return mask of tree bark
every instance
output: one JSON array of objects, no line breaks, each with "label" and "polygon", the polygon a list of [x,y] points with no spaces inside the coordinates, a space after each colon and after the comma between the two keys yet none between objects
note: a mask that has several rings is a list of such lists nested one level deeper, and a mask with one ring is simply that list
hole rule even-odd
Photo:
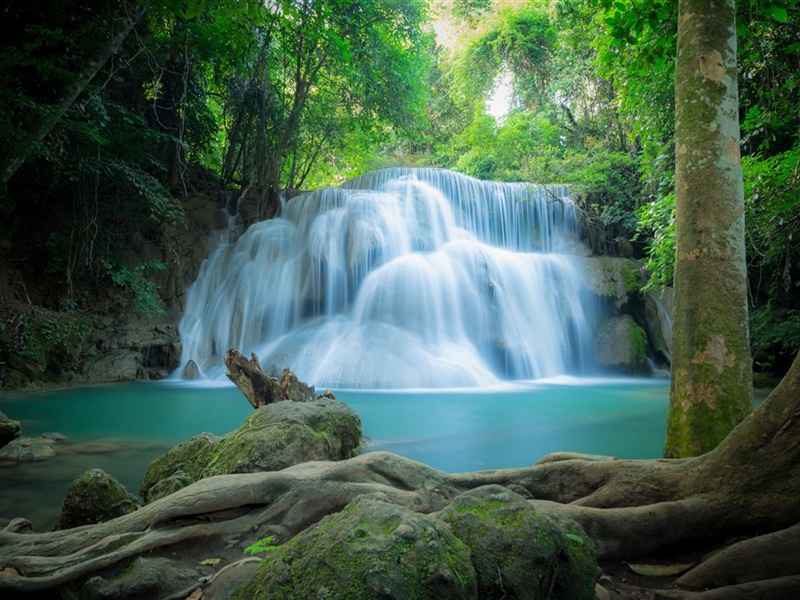
[{"label": "tree bark", "polygon": [[676,81],[676,193],[677,199],[674,343],[671,396],[665,454],[669,457],[695,456],[712,450],[751,409],[752,377],[749,345],[746,266],[745,261],[743,188],[739,149],[738,96],[736,64],[735,0],[680,0]]},{"label": "tree bark", "polygon": [[127,37],[142,19],[145,13],[145,7],[139,7],[132,17],[126,19],[122,28],[97,55],[87,62],[84,68],[67,88],[60,101],[48,111],[35,126],[26,138],[18,141],[16,151],[4,161],[0,170],[3,187],[7,183],[20,167],[30,156],[37,144],[41,143],[69,109],[99,71],[120,48]]}]

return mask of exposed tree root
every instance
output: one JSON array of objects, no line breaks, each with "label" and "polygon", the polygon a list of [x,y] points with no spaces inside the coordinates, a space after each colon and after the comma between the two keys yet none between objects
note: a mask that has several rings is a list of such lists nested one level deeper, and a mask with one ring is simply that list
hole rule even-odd
[{"label": "exposed tree root", "polygon": [[663,592],[663,598],[761,598],[800,595],[800,359],[772,395],[713,452],[692,460],[598,460],[580,455],[555,455],[527,468],[449,475],[390,453],[369,453],[346,461],[305,463],[277,472],[219,476],[205,479],[123,517],[106,523],[47,533],[19,533],[10,527],[0,533],[0,590],[38,590],[61,586],[116,563],[165,546],[192,544],[200,540],[213,552],[230,535],[253,541],[269,532],[283,541],[364,494],[380,494],[383,498],[421,512],[436,512],[464,490],[492,483],[506,485],[528,493],[539,510],[569,516],[580,522],[597,544],[601,558],[632,560],[681,549],[720,546],[733,537],[760,535],[724,548],[681,577],[677,584],[693,588],[715,587],[729,595],[712,592]]},{"label": "exposed tree root", "polygon": [[800,576],[788,576],[747,583],[722,587],[702,592],[689,592],[681,590],[660,591],[655,594],[654,600],[789,600],[800,597]]},{"label": "exposed tree root", "polygon": [[800,524],[792,527],[765,535],[744,540],[727,547],[710,557],[701,564],[678,579],[677,583],[683,587],[699,589],[712,588],[754,581],[769,579],[792,573],[800,575]]}]

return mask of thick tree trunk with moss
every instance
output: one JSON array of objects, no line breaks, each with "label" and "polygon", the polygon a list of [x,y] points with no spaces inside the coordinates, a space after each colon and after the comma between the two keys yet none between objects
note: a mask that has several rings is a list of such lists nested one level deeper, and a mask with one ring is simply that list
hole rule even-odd
[{"label": "thick tree trunk with moss", "polygon": [[714,448],[751,409],[752,377],[748,335],[747,286],[744,235],[744,208],[739,146],[738,102],[736,55],[735,0],[680,0],[676,81],[676,143],[677,249],[675,275],[675,308],[671,400],[665,456],[674,457],[696,456]]}]

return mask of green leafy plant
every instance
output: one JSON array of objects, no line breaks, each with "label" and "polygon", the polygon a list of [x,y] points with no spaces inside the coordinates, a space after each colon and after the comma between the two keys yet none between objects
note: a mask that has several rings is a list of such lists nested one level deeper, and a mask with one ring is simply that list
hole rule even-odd
[{"label": "green leafy plant", "polygon": [[638,209],[637,213],[638,219],[637,234],[649,239],[646,267],[650,277],[643,289],[647,290],[672,285],[675,259],[675,194],[669,194],[651,203],[645,204]]},{"label": "green leafy plant", "polygon": [[258,540],[244,549],[244,553],[251,555],[257,555],[271,552],[277,549],[278,545],[275,541],[273,536],[270,535]]},{"label": "green leafy plant", "polygon": [[158,296],[157,285],[148,277],[152,274],[166,269],[165,263],[155,260],[151,260],[131,269],[125,266],[116,265],[107,261],[103,263],[107,273],[114,285],[123,288],[132,295],[134,307],[140,314],[147,316],[158,316],[165,312],[163,304]]}]

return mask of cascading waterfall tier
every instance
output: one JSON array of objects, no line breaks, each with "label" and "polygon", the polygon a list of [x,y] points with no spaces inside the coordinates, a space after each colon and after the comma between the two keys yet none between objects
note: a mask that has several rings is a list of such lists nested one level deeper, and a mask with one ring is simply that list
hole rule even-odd
[{"label": "cascading waterfall tier", "polygon": [[447,170],[392,168],[370,173],[341,185],[300,195],[283,204],[279,217],[252,225],[234,242],[224,238],[206,261],[187,295],[187,307],[180,324],[183,365],[193,359],[207,378],[224,378],[223,356],[229,347],[254,354],[269,368],[291,367],[305,382],[334,387],[387,388],[457,387],[491,385],[505,379],[532,379],[577,372],[588,365],[592,323],[588,302],[582,301],[581,271],[567,252],[576,239],[575,211],[565,187],[479,181]]}]

